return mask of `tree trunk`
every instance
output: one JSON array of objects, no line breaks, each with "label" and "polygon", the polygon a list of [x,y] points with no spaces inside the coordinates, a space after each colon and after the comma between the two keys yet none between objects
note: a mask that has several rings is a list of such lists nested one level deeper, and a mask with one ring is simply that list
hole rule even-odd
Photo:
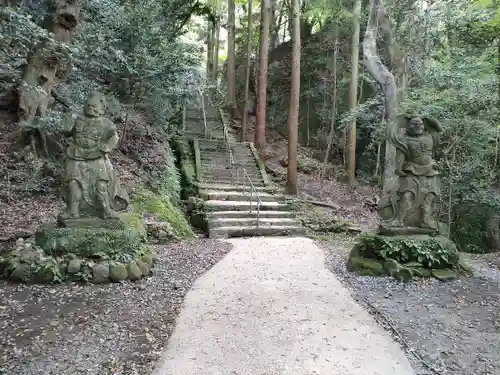
[{"label": "tree trunk", "polygon": [[[351,75],[348,101],[349,109],[352,110],[356,107],[357,103],[358,73],[359,51],[360,27],[361,0],[356,0],[354,5],[353,16],[353,31],[351,47]],[[347,134],[347,155],[346,166],[349,185],[354,185],[356,181],[355,177],[356,155],[356,119],[354,118],[349,126]]]},{"label": "tree trunk", "polygon": [[252,0],[248,0],[248,10],[247,41],[247,51],[245,71],[244,111],[243,118],[242,128],[241,133],[241,141],[244,142],[246,138],[247,129],[248,125],[249,101],[249,95],[250,75],[251,65],[252,43],[253,29],[252,6]]},{"label": "tree trunk", "polygon": [[269,50],[269,32],[271,12],[270,0],[262,0],[261,5],[261,15],[259,56],[258,71],[258,87],[257,110],[255,134],[255,145],[259,152],[259,156],[262,161],[265,161],[265,149],[266,141],[265,137],[266,119],[267,95],[268,56]]},{"label": "tree trunk", "polygon": [[335,134],[335,127],[337,96],[337,66],[338,46],[337,48],[338,40],[338,29],[339,28],[335,27],[334,34],[334,43],[333,66],[332,72],[333,80],[332,107],[330,127],[327,146],[323,163],[322,171],[320,176],[321,184],[323,184],[326,174],[326,170],[330,154],[332,147]]},{"label": "tree trunk", "polygon": [[[390,72],[383,64],[378,54],[377,49],[378,23],[380,16],[384,9],[384,5],[383,0],[370,0],[368,21],[363,44],[363,50],[365,66],[369,72],[378,83],[383,91],[385,100],[385,111],[387,123],[396,122],[397,90],[394,77]],[[395,170],[396,164],[396,147],[391,143],[386,141],[385,154],[384,179],[383,189],[385,195],[391,192],[396,182]]]},{"label": "tree trunk", "polygon": [[289,109],[288,122],[288,170],[287,193],[297,195],[297,142],[298,122],[300,98],[300,51],[301,47],[300,32],[300,0],[292,0],[292,51],[291,84]]},{"label": "tree trunk", "polygon": [[213,69],[213,58],[214,48],[215,30],[213,25],[210,20],[208,24],[207,46],[207,57],[206,64],[207,70],[206,75],[208,83],[209,81],[210,83],[212,79]]},{"label": "tree trunk", "polygon": [[215,29],[215,36],[214,47],[213,60],[212,81],[215,86],[217,86],[218,66],[219,59],[220,39],[220,15],[218,15],[217,18]]},{"label": "tree trunk", "polygon": [[[37,117],[44,117],[54,88],[60,83],[66,80],[71,70],[71,59],[62,44],[69,42],[77,25],[80,11],[80,1],[68,0],[54,0],[49,7],[49,12],[44,21],[44,26],[53,34],[52,39],[48,38],[37,44],[27,57],[27,63],[22,75],[20,84],[14,90],[19,122],[32,121]],[[32,151],[36,154],[36,142],[35,137],[39,138],[40,145],[47,157],[47,145],[46,133],[44,129],[37,129],[33,131],[22,131],[23,141],[29,141],[33,147]]]},{"label": "tree trunk", "polygon": [[227,69],[227,103],[231,110],[236,106],[235,94],[236,85],[235,78],[236,74],[235,67],[235,5],[234,0],[228,0],[228,56],[227,60],[228,64]]}]

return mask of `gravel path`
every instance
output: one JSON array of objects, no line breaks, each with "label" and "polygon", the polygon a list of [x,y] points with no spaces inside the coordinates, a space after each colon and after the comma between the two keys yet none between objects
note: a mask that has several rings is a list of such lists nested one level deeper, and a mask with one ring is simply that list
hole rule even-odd
[{"label": "gravel path", "polygon": [[498,270],[476,262],[472,263],[476,270],[475,277],[464,278],[451,282],[444,283],[434,279],[415,281],[406,284],[398,282],[391,278],[360,277],[346,272],[345,262],[353,242],[352,239],[337,237],[336,241],[317,243],[326,250],[326,266],[347,285],[353,294],[374,316],[381,324],[394,334],[394,327],[401,336],[400,343],[411,348],[435,371],[431,370],[412,355],[414,367],[419,375],[500,375],[500,274]]},{"label": "gravel path", "polygon": [[230,244],[209,240],[157,247],[158,262],[155,268],[155,276],[136,283],[111,284],[102,286],[69,284],[54,286],[30,286],[0,282],[0,374],[5,375],[149,375],[171,333],[184,297],[194,280],[222,258],[230,249]]},{"label": "gravel path", "polygon": [[192,289],[186,296],[184,307],[163,357],[153,375],[312,375],[413,375],[414,372],[400,347],[351,296],[349,292],[325,267],[323,251],[308,238],[297,238],[256,237],[254,238],[229,240],[235,247],[225,258],[195,282]]}]

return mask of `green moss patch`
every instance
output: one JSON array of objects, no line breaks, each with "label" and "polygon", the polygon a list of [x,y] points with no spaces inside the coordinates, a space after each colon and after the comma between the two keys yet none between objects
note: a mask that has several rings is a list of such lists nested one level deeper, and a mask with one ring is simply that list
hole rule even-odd
[{"label": "green moss patch", "polygon": [[40,228],[35,235],[35,243],[39,247],[48,255],[57,257],[72,254],[82,258],[101,259],[112,259],[127,262],[144,252],[146,237],[146,230],[139,215],[132,213],[128,213],[121,216],[120,220],[116,222],[116,229],[112,229],[100,227],[97,221],[94,228],[88,227],[58,227],[48,226]]},{"label": "green moss patch", "polygon": [[[113,253],[108,250],[101,254],[96,253],[89,257],[84,257],[80,248],[80,254],[59,251],[56,255],[51,248],[47,251],[32,242],[20,239],[12,250],[0,258],[0,277],[20,282],[37,283],[57,283],[70,280],[99,283],[114,281],[137,280],[150,274],[154,263],[154,255],[151,248],[143,244],[132,253]],[[68,230],[73,228],[62,228]]]},{"label": "green moss patch", "polygon": [[177,207],[173,205],[167,197],[161,197],[146,189],[141,189],[134,194],[132,201],[132,205],[135,212],[141,215],[148,214],[153,215],[156,220],[168,223],[171,230],[170,237],[174,239],[189,238],[194,237],[194,234],[182,211]]},{"label": "green moss patch", "polygon": [[439,236],[433,237],[424,235],[402,236],[384,236],[377,234],[367,234],[359,237],[351,252],[347,266],[349,271],[354,271],[361,275],[379,276],[389,275],[406,282],[414,277],[426,277],[433,276],[442,280],[449,280],[455,278],[462,269],[460,258],[454,243],[446,237]]}]

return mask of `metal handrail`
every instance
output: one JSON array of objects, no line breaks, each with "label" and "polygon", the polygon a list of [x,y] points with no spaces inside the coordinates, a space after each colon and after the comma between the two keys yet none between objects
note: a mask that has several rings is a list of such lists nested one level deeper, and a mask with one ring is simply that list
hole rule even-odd
[{"label": "metal handrail", "polygon": [[234,161],[233,151],[230,146],[229,141],[229,135],[226,123],[222,120],[223,129],[224,141],[228,150],[228,157],[229,167],[231,170],[231,177],[234,182],[234,173],[233,175],[234,168],[236,168],[237,176],[237,182],[240,183],[239,176],[239,170],[241,169],[245,178],[247,179],[250,187],[250,204],[249,213],[252,213],[253,196],[255,195],[257,203],[257,227],[259,227],[260,221],[260,209],[262,202],[256,190],[246,169]]}]

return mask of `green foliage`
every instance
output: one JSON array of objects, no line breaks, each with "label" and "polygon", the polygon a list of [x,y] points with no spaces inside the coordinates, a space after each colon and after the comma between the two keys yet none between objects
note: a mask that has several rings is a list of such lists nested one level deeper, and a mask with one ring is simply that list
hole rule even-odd
[{"label": "green foliage", "polygon": [[157,220],[169,223],[173,230],[175,238],[191,238],[194,236],[193,232],[182,211],[178,207],[174,206],[170,200],[166,196],[157,195],[150,191],[143,189],[135,192],[132,202],[133,207],[135,211],[141,214],[147,213],[152,214],[156,217]]},{"label": "green foliage", "polygon": [[181,185],[182,191],[181,196],[183,199],[187,199],[191,196],[195,194],[196,190],[195,186],[196,174],[194,163],[194,155],[193,148],[186,138],[180,137],[174,137],[171,141],[172,148],[176,158],[179,171],[180,169]]},{"label": "green foliage", "polygon": [[433,269],[443,269],[456,267],[458,263],[458,256],[454,243],[443,237],[411,236],[413,237],[399,236],[392,237],[370,234],[360,236],[355,246],[356,251],[363,256],[367,258],[387,260],[393,260],[402,264],[415,262],[426,268]]},{"label": "green foliage", "polygon": [[109,229],[103,228],[99,229],[89,228],[42,228],[36,234],[36,244],[42,248],[47,255],[54,256],[63,256],[70,253],[82,258],[101,259],[111,259],[119,261],[127,262],[144,253],[147,247],[145,246],[146,232],[139,216],[135,214],[129,214],[122,222],[122,229]]},{"label": "green foliage", "polygon": [[181,192],[181,177],[179,171],[176,167],[176,160],[173,152],[168,142],[164,143],[165,153],[165,165],[157,169],[150,170],[149,184],[151,188],[165,199],[170,201],[175,205],[179,203]]},{"label": "green foliage", "polygon": [[302,225],[315,233],[323,234],[336,233],[345,233],[350,228],[351,224],[347,221],[342,219],[319,208],[315,208],[309,205],[299,205],[300,214],[299,217]]}]

